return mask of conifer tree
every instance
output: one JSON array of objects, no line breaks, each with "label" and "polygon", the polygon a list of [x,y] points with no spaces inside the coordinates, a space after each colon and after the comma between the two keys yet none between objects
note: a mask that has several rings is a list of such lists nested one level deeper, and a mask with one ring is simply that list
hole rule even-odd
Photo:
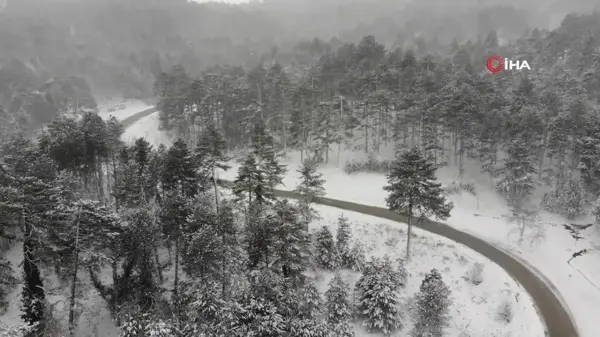
[{"label": "conifer tree", "polygon": [[395,330],[402,327],[401,320],[401,315],[397,307],[399,301],[399,297],[397,292],[401,283],[393,265],[389,259],[379,259],[373,258],[367,265],[356,285],[356,290],[358,294],[358,309],[361,316],[366,320],[362,323],[371,332],[380,331],[387,335],[391,334]]},{"label": "conifer tree", "polygon": [[312,203],[317,202],[319,198],[325,196],[325,190],[323,186],[325,182],[322,178],[322,174],[317,171],[317,163],[312,160],[305,160],[302,165],[297,171],[300,175],[300,181],[295,190],[302,197],[299,201],[299,207],[307,222],[309,222],[318,217],[318,212],[311,207]]},{"label": "conifer tree", "polygon": [[531,195],[537,184],[536,180],[537,172],[532,159],[528,145],[520,137],[512,140],[507,150],[508,157],[505,160],[503,165],[495,174],[500,176],[497,186],[498,191],[502,193],[510,204],[514,204],[526,202],[528,197]]},{"label": "conifer tree", "polygon": [[300,317],[308,319],[314,319],[320,317],[322,309],[323,300],[315,283],[311,280],[307,280],[304,285],[300,289],[300,300],[299,309]]},{"label": "conifer tree", "polygon": [[449,324],[449,308],[451,304],[450,291],[447,285],[443,282],[442,277],[435,268],[430,273],[426,274],[425,279],[421,282],[420,291],[416,297],[416,322],[411,335],[415,337],[444,337],[444,328]]},{"label": "conifer tree", "polygon": [[238,174],[234,182],[233,192],[240,200],[247,196],[249,208],[254,200],[259,206],[275,199],[273,191],[277,185],[281,184],[286,170],[285,166],[278,163],[276,156],[272,137],[268,133],[263,123],[258,123],[254,129],[254,133],[252,137],[252,149],[239,169]]},{"label": "conifer tree", "polygon": [[284,278],[300,283],[303,279],[303,273],[306,269],[309,255],[309,246],[310,242],[308,233],[306,223],[299,218],[297,209],[285,200],[276,202],[273,207],[272,214],[268,218],[269,226],[273,227],[273,240],[270,248],[273,252],[275,259],[272,264],[272,268],[276,270],[280,270]]},{"label": "conifer tree", "polygon": [[350,305],[348,292],[349,286],[342,278],[338,271],[330,282],[328,289],[325,294],[326,300],[327,316],[329,323],[336,325],[337,324],[347,322],[352,318],[352,310]]},{"label": "conifer tree", "polygon": [[330,230],[327,226],[322,226],[320,230],[315,233],[314,244],[314,257],[318,266],[327,270],[332,270],[336,268],[338,256],[336,247],[334,239],[332,234]]},{"label": "conifer tree", "polygon": [[234,185],[232,189],[233,193],[237,196],[238,201],[246,199],[248,209],[249,209],[253,201],[262,202],[263,197],[263,191],[264,179],[258,169],[255,157],[251,154],[248,154],[240,167],[239,167],[237,176],[234,181]]},{"label": "conifer tree", "polygon": [[336,245],[339,256],[341,267],[346,268],[352,268],[353,264],[352,251],[350,246],[351,232],[350,224],[348,218],[341,214],[338,218],[338,227],[336,233]]},{"label": "conifer tree", "polygon": [[[214,189],[216,206],[219,207],[218,197],[217,180],[217,170],[227,170],[231,167],[227,163],[230,159],[226,154],[227,147],[225,139],[222,133],[218,130],[213,122],[210,122],[200,136],[197,143],[194,154],[195,154],[199,171],[199,177],[210,177],[211,182]],[[209,187],[204,185],[203,189],[207,189]]]},{"label": "conifer tree", "polygon": [[435,176],[436,168],[432,163],[428,161],[422,152],[418,148],[414,148],[409,151],[402,154],[397,157],[392,165],[391,172],[387,175],[388,185],[384,186],[384,190],[389,192],[386,202],[390,210],[403,214],[408,215],[408,225],[406,259],[409,260],[410,256],[410,248],[413,218],[416,216],[422,217],[432,215],[440,219],[447,219],[450,215],[453,204],[445,199],[443,190],[440,183],[438,183]]}]

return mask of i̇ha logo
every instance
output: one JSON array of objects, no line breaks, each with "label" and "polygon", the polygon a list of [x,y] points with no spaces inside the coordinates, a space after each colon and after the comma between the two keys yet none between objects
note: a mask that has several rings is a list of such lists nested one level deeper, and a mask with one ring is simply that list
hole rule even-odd
[{"label": "i\u0307ha logo", "polygon": [[502,70],[518,70],[520,71],[524,69],[531,70],[531,69],[527,61],[515,60],[510,60],[507,58],[502,58],[496,55],[493,55],[487,58],[486,65],[487,69],[492,73],[496,73]]}]

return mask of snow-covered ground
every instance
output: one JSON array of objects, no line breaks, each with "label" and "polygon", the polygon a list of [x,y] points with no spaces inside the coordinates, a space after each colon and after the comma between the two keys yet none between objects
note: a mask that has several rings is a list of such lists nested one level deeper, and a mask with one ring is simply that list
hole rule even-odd
[{"label": "snow-covered ground", "polygon": [[[562,225],[574,223],[559,216],[542,212],[540,216],[539,227],[528,232],[523,244],[518,244],[518,236],[515,232],[517,226],[504,217],[509,213],[506,202],[490,188],[488,177],[469,172],[466,176],[468,180],[477,184],[478,198],[465,194],[449,196],[455,206],[447,223],[458,229],[474,234],[507,250],[526,261],[536,268],[557,288],[573,315],[582,337],[598,337],[597,320],[600,314],[600,231],[590,228],[580,233],[583,239],[575,240]],[[327,197],[369,205],[384,207],[386,194],[382,187],[386,184],[386,177],[381,174],[358,173],[350,175],[345,173],[341,167],[331,166],[319,168],[324,177]],[[293,189],[297,183],[297,171],[299,159],[291,157],[287,162],[289,170],[280,189]],[[442,183],[449,184],[456,179],[456,169],[444,168],[438,171],[438,177]],[[230,171],[220,173],[220,179],[235,179],[239,165],[233,162]],[[567,263],[573,252],[588,248],[588,253]],[[579,219],[578,223],[591,223],[592,219]]]},{"label": "snow-covered ground", "polygon": [[161,144],[169,146],[173,143],[164,133],[158,130],[159,124],[158,113],[154,113],[141,119],[129,128],[127,128],[121,138],[124,142],[130,142],[137,138],[143,137],[152,145],[156,148]]},{"label": "snow-covered ground", "polygon": [[[526,291],[498,266],[472,250],[442,237],[415,228],[412,244],[411,262],[405,266],[409,274],[407,286],[401,293],[400,307],[403,314],[405,327],[392,336],[406,336],[412,325],[409,309],[411,301],[418,291],[425,274],[434,268],[441,272],[444,282],[451,288],[453,304],[450,311],[451,317],[446,336],[527,337],[544,336],[544,327],[539,318],[532,301]],[[391,221],[347,211],[342,212],[333,208],[324,206],[315,206],[322,219],[312,222],[309,228],[313,231],[327,225],[334,234],[338,227],[337,219],[342,213],[351,223],[353,241],[359,240],[365,249],[368,258],[372,256],[381,257],[387,255],[394,260],[405,256],[406,238],[406,227],[401,224]],[[476,262],[484,264],[483,281],[480,285],[472,285],[464,277]],[[498,309],[507,301],[513,310],[513,320],[509,323],[498,321]],[[331,271],[317,275],[319,290],[323,294],[334,275]],[[347,284],[353,286],[360,277],[360,273],[345,270],[342,274]],[[378,336],[375,334],[367,334],[358,321],[355,325],[356,337]]]},{"label": "snow-covered ground", "polygon": [[142,101],[136,100],[130,100],[116,99],[112,100],[103,101],[98,103],[98,115],[104,119],[108,119],[111,115],[116,117],[120,121],[125,119],[152,106]]},{"label": "snow-covered ground", "polygon": [[[522,244],[518,244],[518,237],[515,232],[516,226],[505,217],[510,212],[505,202],[490,186],[489,180],[475,165],[467,168],[464,181],[476,184],[477,197],[466,194],[449,196],[455,206],[447,223],[459,229],[476,235],[505,249],[535,267],[555,286],[574,316],[582,337],[597,337],[597,318],[600,314],[600,230],[589,228],[578,235],[584,238],[576,241],[562,225],[574,223],[559,216],[541,212],[538,227],[526,233],[526,238]],[[383,189],[387,179],[381,174],[358,173],[350,175],[344,172],[343,165],[347,159],[362,155],[342,152],[339,164],[324,165],[320,169],[326,181],[325,188],[328,197],[370,205],[384,207],[386,194]],[[126,133],[129,138],[150,136],[149,140],[155,147],[163,143],[168,146],[172,141],[166,133],[158,131],[156,113],[128,128]],[[278,188],[292,190],[296,185],[299,154],[290,154],[285,163],[289,166],[283,184]],[[439,169],[438,177],[442,183],[447,185],[457,180],[457,169],[450,167]],[[235,179],[239,164],[231,162],[232,167],[229,171],[220,173],[220,179]],[[573,253],[587,248],[587,253],[567,263]],[[588,218],[579,219],[575,223],[585,224],[593,222]],[[332,153],[333,163],[337,156]]]}]

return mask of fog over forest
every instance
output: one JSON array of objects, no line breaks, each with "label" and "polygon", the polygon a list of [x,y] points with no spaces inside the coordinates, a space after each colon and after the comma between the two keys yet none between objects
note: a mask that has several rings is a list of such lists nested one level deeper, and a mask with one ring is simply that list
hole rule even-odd
[{"label": "fog over forest", "polygon": [[[271,0],[232,3],[180,0],[0,0],[0,336],[15,337],[404,337],[597,337],[600,306],[600,2],[596,0]],[[491,65],[491,59],[528,65],[520,69]]]}]

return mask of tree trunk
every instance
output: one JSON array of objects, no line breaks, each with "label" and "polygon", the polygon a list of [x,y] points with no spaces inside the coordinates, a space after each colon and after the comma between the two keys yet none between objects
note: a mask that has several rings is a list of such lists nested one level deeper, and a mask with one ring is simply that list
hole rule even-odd
[{"label": "tree trunk", "polygon": [[179,236],[177,233],[177,236],[175,240],[175,270],[174,277],[173,298],[173,302],[174,302],[177,321],[180,322],[181,315],[180,308],[178,288],[179,278],[179,270],[178,272],[179,264]]},{"label": "tree trunk", "polygon": [[156,246],[154,248],[155,264],[156,262],[157,271],[159,278],[159,279],[161,282],[161,284],[164,280],[163,273],[162,275],[162,270],[158,253],[158,250]]},{"label": "tree trunk", "polygon": [[81,211],[81,205],[76,216],[76,236],[74,258],[74,262],[72,278],[71,295],[69,311],[69,323],[68,321],[69,328],[69,332],[71,337],[75,336],[75,312],[76,290],[78,267],[79,267],[78,258],[78,253],[79,233],[80,223],[79,218]]},{"label": "tree trunk", "polygon": [[219,204],[218,189],[216,175],[216,170],[214,165],[213,164],[212,171],[212,176],[214,191],[215,195],[215,199],[216,211],[218,215],[219,209]]},{"label": "tree trunk", "polygon": [[406,256],[406,260],[407,262],[410,261],[411,238],[412,228],[412,217],[413,219],[412,212],[412,207],[409,207],[408,221],[407,240]]},{"label": "tree trunk", "polygon": [[365,153],[369,153],[369,149],[368,144],[369,144],[368,140],[369,134],[368,135],[369,120],[367,104],[365,102],[364,106],[365,122],[364,120],[365,125],[364,125],[365,145]]}]

